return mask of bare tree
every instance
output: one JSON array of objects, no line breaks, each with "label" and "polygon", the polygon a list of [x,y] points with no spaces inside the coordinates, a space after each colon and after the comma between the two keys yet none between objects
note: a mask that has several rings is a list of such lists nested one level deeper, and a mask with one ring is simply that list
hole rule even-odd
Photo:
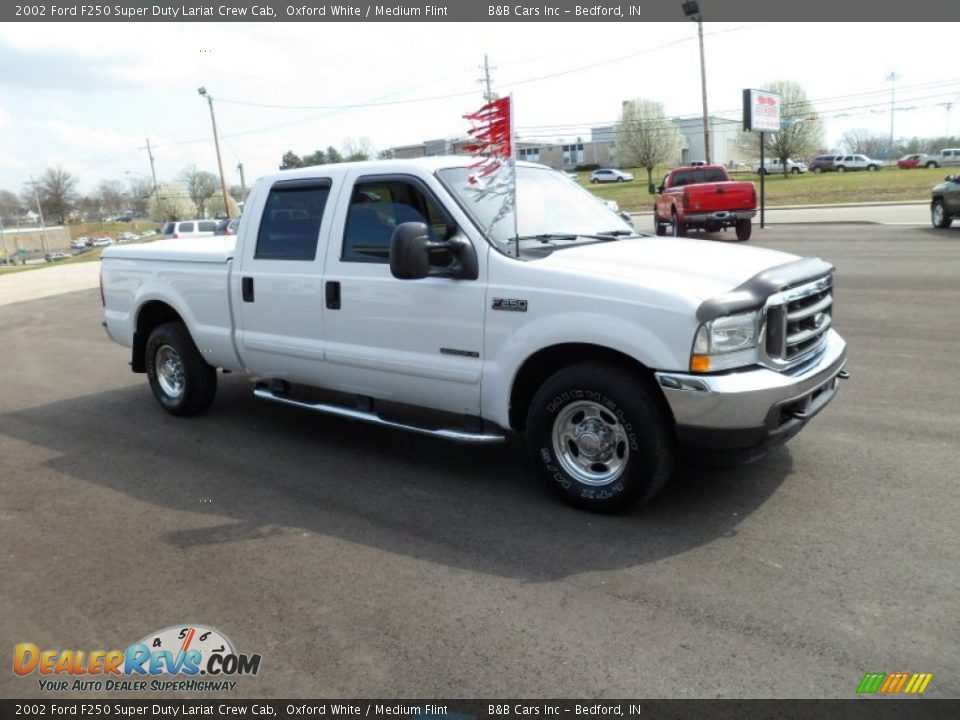
[{"label": "bare tree", "polygon": [[622,166],[645,167],[648,175],[648,185],[653,184],[652,175],[653,169],[659,164],[674,160],[680,151],[683,141],[682,135],[676,124],[666,118],[662,103],[644,99],[636,99],[623,102],[621,117],[614,130],[614,145],[618,161]]},{"label": "bare tree", "polygon": [[358,139],[347,138],[344,143],[342,149],[343,160],[348,161],[369,160],[376,156],[376,151],[371,141],[368,137],[362,137]]},{"label": "bare tree", "polygon": [[195,206],[199,216],[204,218],[206,204],[208,200],[221,190],[218,176],[206,171],[198,170],[195,165],[190,165],[181,172],[180,179],[184,185],[190,198]]},{"label": "bare tree", "polygon": [[862,154],[872,158],[877,157],[880,152],[886,153],[889,147],[889,136],[871,132],[865,129],[853,129],[843,134],[841,142],[843,146],[848,152]]},{"label": "bare tree", "polygon": [[[79,179],[59,166],[55,168],[47,168],[42,175],[36,182],[36,194],[39,198],[45,219],[49,221],[65,222],[70,212],[75,206],[78,196],[76,188]],[[24,189],[23,197],[33,198],[34,188],[28,182]],[[30,207],[34,207],[36,202],[29,202]]]},{"label": "bare tree", "polygon": [[147,211],[148,201],[153,188],[151,179],[147,176],[129,175],[128,182],[130,189],[132,209],[137,213],[141,213]]},{"label": "bare tree", "polygon": [[26,210],[20,198],[13,192],[6,190],[0,190],[0,216],[5,224],[16,223]]},{"label": "bare tree", "polygon": [[184,188],[175,184],[162,184],[157,187],[157,192],[150,196],[148,207],[151,219],[158,222],[165,222],[197,217],[197,207]]},{"label": "bare tree", "polygon": [[125,190],[122,182],[115,180],[105,180],[100,182],[97,188],[97,197],[100,203],[100,207],[105,214],[110,215],[115,215],[119,213],[124,209],[125,201]]}]

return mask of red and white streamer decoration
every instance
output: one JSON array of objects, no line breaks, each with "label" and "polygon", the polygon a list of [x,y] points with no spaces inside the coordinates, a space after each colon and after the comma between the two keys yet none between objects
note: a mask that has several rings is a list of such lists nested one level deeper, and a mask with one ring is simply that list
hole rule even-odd
[{"label": "red and white streamer decoration", "polygon": [[512,95],[488,103],[475,112],[464,116],[473,125],[468,132],[473,142],[463,148],[480,160],[468,166],[470,170],[469,181],[476,189],[476,196],[478,200],[492,196],[503,197],[503,204],[487,229],[488,231],[500,220],[516,208],[515,151],[513,139],[513,112]]}]

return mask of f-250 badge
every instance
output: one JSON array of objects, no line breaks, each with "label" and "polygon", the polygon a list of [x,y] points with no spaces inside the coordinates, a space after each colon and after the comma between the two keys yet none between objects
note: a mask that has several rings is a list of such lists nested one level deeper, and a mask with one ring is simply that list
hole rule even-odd
[{"label": "f-250 badge", "polygon": [[492,309],[496,310],[518,312],[526,312],[528,307],[528,302],[524,299],[494,298],[492,302]]}]

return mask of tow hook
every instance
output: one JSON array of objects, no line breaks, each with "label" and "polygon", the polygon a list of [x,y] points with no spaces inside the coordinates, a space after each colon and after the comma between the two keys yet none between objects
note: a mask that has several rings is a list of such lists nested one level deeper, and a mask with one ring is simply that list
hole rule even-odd
[{"label": "tow hook", "polygon": [[836,377],[839,379],[844,380],[849,379],[851,376],[847,370],[843,369],[838,372],[838,373]]}]

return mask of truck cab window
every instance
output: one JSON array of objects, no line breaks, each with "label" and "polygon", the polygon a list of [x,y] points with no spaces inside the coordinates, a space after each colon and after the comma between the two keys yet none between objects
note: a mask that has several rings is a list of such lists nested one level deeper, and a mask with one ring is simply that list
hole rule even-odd
[{"label": "truck cab window", "polygon": [[398,180],[355,184],[348,211],[341,257],[343,262],[365,262],[388,263],[390,241],[396,227],[407,222],[420,222],[428,224],[430,239],[435,240],[447,239],[453,232],[444,217],[433,201],[411,183]]},{"label": "truck cab window", "polygon": [[303,181],[278,182],[271,188],[260,223],[255,254],[256,259],[313,261],[316,256],[320,227],[330,187],[329,181],[320,180],[307,183]]}]

